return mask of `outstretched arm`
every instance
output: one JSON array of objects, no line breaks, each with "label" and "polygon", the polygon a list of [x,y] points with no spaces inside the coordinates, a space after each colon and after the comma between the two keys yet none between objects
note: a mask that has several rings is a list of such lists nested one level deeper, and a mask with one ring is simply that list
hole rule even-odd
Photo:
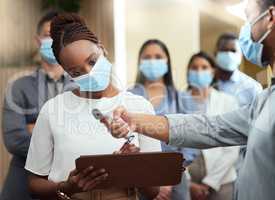
[{"label": "outstretched arm", "polygon": [[251,108],[247,107],[222,115],[211,117],[204,115],[189,115],[177,114],[164,116],[159,116],[140,114],[128,113],[126,109],[121,106],[114,111],[113,115],[114,117],[110,125],[104,120],[101,121],[107,126],[114,137],[121,138],[126,136],[129,131],[129,127],[134,131],[145,135],[168,143],[173,146],[181,147],[202,148],[209,148],[223,146],[245,145],[247,141],[247,133],[249,133],[251,118],[252,120],[252,113]]}]

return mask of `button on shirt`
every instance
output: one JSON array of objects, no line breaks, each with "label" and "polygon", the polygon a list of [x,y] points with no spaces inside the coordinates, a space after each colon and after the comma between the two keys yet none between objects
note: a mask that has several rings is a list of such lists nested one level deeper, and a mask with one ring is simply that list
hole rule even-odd
[{"label": "button on shirt", "polygon": [[262,92],[262,88],[261,84],[256,81],[242,72],[238,70],[235,70],[232,75],[230,79],[228,81],[224,81],[218,80],[217,85],[219,90],[229,94],[237,98],[240,107],[247,105],[252,103],[252,102],[259,93]]},{"label": "button on shirt", "polygon": [[258,96],[250,106],[246,106],[230,113],[213,117],[209,117],[202,115],[168,115],[169,127],[169,144],[178,147],[208,148],[222,146],[247,145],[247,153],[244,161],[244,165],[239,174],[237,200],[272,200],[275,196],[275,139],[275,108],[274,104],[275,100],[275,86],[270,87],[272,88],[267,89]]}]

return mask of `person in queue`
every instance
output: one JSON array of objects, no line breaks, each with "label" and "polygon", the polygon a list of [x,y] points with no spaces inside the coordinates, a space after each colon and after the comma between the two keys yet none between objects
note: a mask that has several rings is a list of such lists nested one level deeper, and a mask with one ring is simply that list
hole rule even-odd
[{"label": "person in queue", "polygon": [[[192,200],[233,200],[233,194],[234,182],[236,178],[236,170],[234,166],[238,156],[239,147],[220,147],[217,148],[202,150],[200,154],[192,163],[188,168],[188,171],[191,176],[192,183],[191,184],[191,192]],[[213,87],[216,85],[215,74],[217,67],[214,59],[204,52],[200,52],[193,55],[190,60],[188,65],[187,72],[188,88],[186,92],[181,93],[181,108],[183,109],[183,113],[190,114],[201,114],[205,113],[210,116],[221,114],[232,111],[238,108],[238,103],[235,98],[227,94],[217,90]]]},{"label": "person in queue", "polygon": [[[112,137],[107,131],[106,127],[97,120],[92,114],[93,109],[99,109],[104,115],[108,115],[116,106],[123,105],[130,110],[137,112],[155,114],[151,104],[143,98],[132,94],[128,92],[121,92],[111,83],[111,75],[112,65],[106,57],[105,49],[94,33],[89,30],[85,22],[80,16],[70,13],[65,13],[59,15],[52,20],[51,27],[51,36],[53,39],[52,49],[57,60],[78,86],[78,88],[72,91],[66,92],[48,101],[43,107],[39,115],[34,128],[27,159],[25,169],[32,173],[29,177],[29,186],[32,194],[43,199],[67,199],[80,198],[83,200],[105,200],[110,199],[129,200],[137,200],[137,191],[148,198],[153,199],[158,195],[159,187],[145,188],[120,188],[116,188],[101,190],[94,190],[95,187],[108,179],[108,171],[98,168],[101,166],[91,166],[81,172],[75,169],[75,161],[79,156],[86,155],[111,154],[121,149],[125,142],[125,139],[117,140]],[[160,142],[151,138],[144,136],[139,136],[134,132],[135,137],[132,143],[125,146],[120,153],[147,152],[155,152],[161,150]]]},{"label": "person in queue", "polygon": [[[166,45],[161,41],[157,39],[148,40],[141,46],[138,57],[138,73],[134,87],[129,90],[131,92],[137,95],[142,96],[151,102],[154,108],[156,115],[163,115],[168,114],[179,113],[181,109],[179,107],[179,95],[177,90],[174,85],[173,80],[171,61],[170,54],[168,49]],[[190,198],[189,191],[189,187],[187,179],[185,173],[183,173],[182,180],[180,184],[176,186],[164,186],[160,188],[160,193],[156,199],[159,200],[164,199],[183,200],[187,200]],[[187,163],[188,161],[190,164],[196,156],[194,150],[183,148],[175,148],[162,143],[162,150],[165,152],[179,152],[183,153]]]},{"label": "person in queue", "polygon": [[[180,114],[161,116],[145,115],[128,112],[125,108],[119,107],[113,112],[114,117],[111,123],[105,123],[114,137],[123,137],[128,131],[129,127],[134,130],[145,135],[164,141],[173,146],[182,147],[190,147],[203,149],[217,147],[228,146],[247,145],[247,151],[243,166],[239,172],[237,188],[236,199],[245,200],[274,199],[275,195],[275,143],[274,139],[275,127],[275,108],[274,104],[275,100],[275,82],[273,77],[272,85],[255,98],[252,104],[226,114],[216,116],[198,115],[184,115]],[[273,69],[273,76],[275,73],[275,0],[248,0],[246,7],[247,22],[241,29],[239,40],[242,51],[245,57],[252,63],[262,67],[266,67],[270,65]],[[125,122],[119,120],[121,117]]]}]

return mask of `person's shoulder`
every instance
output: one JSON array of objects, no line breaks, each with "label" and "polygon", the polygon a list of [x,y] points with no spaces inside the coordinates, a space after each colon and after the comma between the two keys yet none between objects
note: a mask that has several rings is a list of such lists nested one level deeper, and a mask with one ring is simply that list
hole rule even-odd
[{"label": "person's shoulder", "polygon": [[52,98],[51,98],[45,102],[41,109],[40,113],[48,113],[48,112],[60,110],[62,108],[64,108],[64,106],[61,106],[65,101],[69,99],[71,95],[69,94],[71,93],[69,90],[68,92],[64,92],[59,94],[56,96]]},{"label": "person's shoulder", "polygon": [[123,93],[124,99],[125,105],[126,103],[127,109],[128,109],[133,112],[148,112],[152,113],[153,111],[153,107],[151,103],[142,96],[134,94],[131,92],[128,91]]},{"label": "person's shoulder", "polygon": [[26,75],[24,75],[18,78],[11,83],[13,91],[14,90],[22,90],[29,89],[27,90],[31,89],[29,88],[32,84],[36,82],[36,77],[37,72],[35,71],[36,72],[32,72]]},{"label": "person's shoulder", "polygon": [[134,93],[130,91],[125,91],[127,92],[123,92],[123,97],[124,95],[125,100],[130,101],[141,102],[139,103],[150,102],[143,97],[143,96],[135,94]]},{"label": "person's shoulder", "polygon": [[127,91],[133,93],[133,94],[142,95],[144,92],[144,86],[141,84],[136,84],[133,86],[129,87]]},{"label": "person's shoulder", "polygon": [[241,78],[241,81],[245,83],[247,85],[252,85],[256,88],[258,89],[262,89],[262,85],[257,81],[243,72],[240,71],[238,72]]}]

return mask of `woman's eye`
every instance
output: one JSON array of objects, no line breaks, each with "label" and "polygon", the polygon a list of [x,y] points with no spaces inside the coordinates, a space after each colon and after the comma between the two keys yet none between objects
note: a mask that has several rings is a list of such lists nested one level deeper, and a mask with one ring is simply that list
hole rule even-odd
[{"label": "woman's eye", "polygon": [[96,63],[96,61],[94,60],[90,60],[89,63],[89,65],[94,66]]},{"label": "woman's eye", "polygon": [[72,77],[77,77],[81,75],[80,72],[73,72],[72,75]]}]

